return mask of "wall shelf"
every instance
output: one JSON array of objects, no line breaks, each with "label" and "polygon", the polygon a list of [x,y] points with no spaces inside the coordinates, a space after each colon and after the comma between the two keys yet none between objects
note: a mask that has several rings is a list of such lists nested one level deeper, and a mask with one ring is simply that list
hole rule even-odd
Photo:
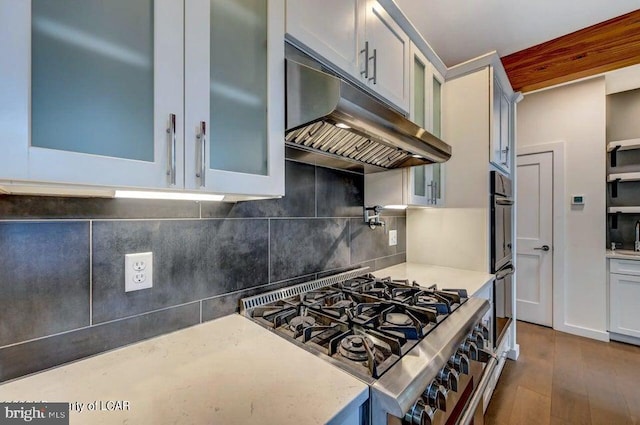
[{"label": "wall shelf", "polygon": [[640,214],[640,206],[625,206],[621,207],[609,207],[607,211],[611,214],[620,213],[628,213],[630,214],[635,213]]},{"label": "wall shelf", "polygon": [[620,214],[640,214],[640,206],[624,206],[622,207],[609,207],[608,212],[611,216],[611,229],[618,229],[618,218]]},{"label": "wall shelf", "polygon": [[640,181],[640,172],[630,172],[628,173],[613,173],[608,175],[608,182],[612,182],[616,181],[621,182]]},{"label": "wall shelf", "polygon": [[607,144],[607,150],[610,154],[610,163],[611,167],[615,167],[617,164],[617,152],[620,151],[640,149],[640,137],[635,139],[631,139],[615,141],[612,141]]},{"label": "wall shelf", "polygon": [[607,153],[615,150],[625,151],[623,150],[629,150],[640,149],[640,138],[635,139],[631,139],[615,141],[612,141],[607,144]]}]

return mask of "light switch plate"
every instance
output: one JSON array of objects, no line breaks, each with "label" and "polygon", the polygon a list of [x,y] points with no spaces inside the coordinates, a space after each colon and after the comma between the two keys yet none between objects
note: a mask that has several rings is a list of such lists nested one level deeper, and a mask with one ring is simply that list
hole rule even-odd
[{"label": "light switch plate", "polygon": [[397,230],[390,230],[389,233],[389,246],[393,246],[397,245]]},{"label": "light switch plate", "polygon": [[152,288],[153,284],[153,252],[146,252],[144,253],[134,253],[125,255],[125,292],[137,291],[138,290]]}]

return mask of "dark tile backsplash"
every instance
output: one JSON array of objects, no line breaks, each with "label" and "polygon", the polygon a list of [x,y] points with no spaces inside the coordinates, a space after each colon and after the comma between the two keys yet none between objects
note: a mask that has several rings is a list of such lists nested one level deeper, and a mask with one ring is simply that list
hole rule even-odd
[{"label": "dark tile backsplash", "polygon": [[[360,265],[378,269],[406,261],[406,220],[404,213],[385,215],[386,228],[371,230],[361,221],[365,179],[359,174],[286,161],[286,196],[280,199],[233,203],[208,203],[87,198],[67,198],[20,196],[0,196],[0,354],[0,382],[236,312],[241,298],[301,282]],[[124,293],[124,254],[153,251],[153,289]],[[388,247],[388,230],[398,230],[398,246]]]},{"label": "dark tile backsplash", "polygon": [[89,248],[89,222],[41,222],[37,223],[19,222],[1,222],[0,230],[0,346],[6,345],[82,327],[90,325],[90,287],[89,273],[90,269]]},{"label": "dark tile backsplash", "polygon": [[340,268],[350,264],[349,239],[349,220],[340,218],[327,219],[314,218],[310,219],[280,219],[271,221],[270,262],[270,271],[271,281],[277,281],[324,270]]},{"label": "dark tile backsplash", "polygon": [[194,325],[200,322],[200,303],[196,302],[129,318],[122,320],[43,338],[24,344],[18,344],[0,349],[0,376],[1,380],[7,380],[48,368],[132,343]]},{"label": "dark tile backsplash", "polygon": [[[267,219],[235,220],[164,220],[142,221],[98,221],[93,223],[93,323],[99,323],[205,298],[268,283],[268,254],[269,224]],[[123,292],[124,272],[124,257],[126,253],[145,252],[153,252],[153,266],[154,284],[152,289],[127,293]]]}]

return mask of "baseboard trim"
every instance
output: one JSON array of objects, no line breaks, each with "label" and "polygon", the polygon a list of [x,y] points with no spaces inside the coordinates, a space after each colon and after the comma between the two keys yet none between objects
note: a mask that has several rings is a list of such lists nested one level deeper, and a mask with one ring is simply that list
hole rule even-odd
[{"label": "baseboard trim", "polygon": [[619,334],[612,332],[610,332],[610,339],[613,341],[621,342],[629,344],[638,345],[640,345],[640,338],[636,338],[636,337]]},{"label": "baseboard trim", "polygon": [[565,323],[554,327],[555,330],[575,335],[593,339],[605,342],[609,342],[610,339],[609,332],[605,331],[601,331]]},{"label": "baseboard trim", "polygon": [[514,348],[511,349],[507,351],[507,357],[508,359],[516,361],[518,359],[520,352],[520,348],[519,344],[515,344]]}]

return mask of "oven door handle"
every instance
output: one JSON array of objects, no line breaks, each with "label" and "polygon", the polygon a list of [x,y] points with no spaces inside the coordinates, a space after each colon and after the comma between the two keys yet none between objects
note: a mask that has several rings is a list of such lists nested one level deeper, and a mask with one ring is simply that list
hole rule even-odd
[{"label": "oven door handle", "polygon": [[472,422],[476,410],[479,404],[483,399],[484,393],[492,377],[495,368],[498,363],[496,357],[491,356],[487,364],[477,388],[474,388],[474,393],[458,423],[460,425],[468,425]]},{"label": "oven door handle", "polygon": [[515,272],[515,267],[513,266],[509,266],[496,272],[496,280],[501,280],[505,278],[510,275],[514,274]]},{"label": "oven door handle", "polygon": [[497,205],[501,205],[510,206],[514,204],[513,200],[507,198],[497,197],[496,196],[495,202]]}]

